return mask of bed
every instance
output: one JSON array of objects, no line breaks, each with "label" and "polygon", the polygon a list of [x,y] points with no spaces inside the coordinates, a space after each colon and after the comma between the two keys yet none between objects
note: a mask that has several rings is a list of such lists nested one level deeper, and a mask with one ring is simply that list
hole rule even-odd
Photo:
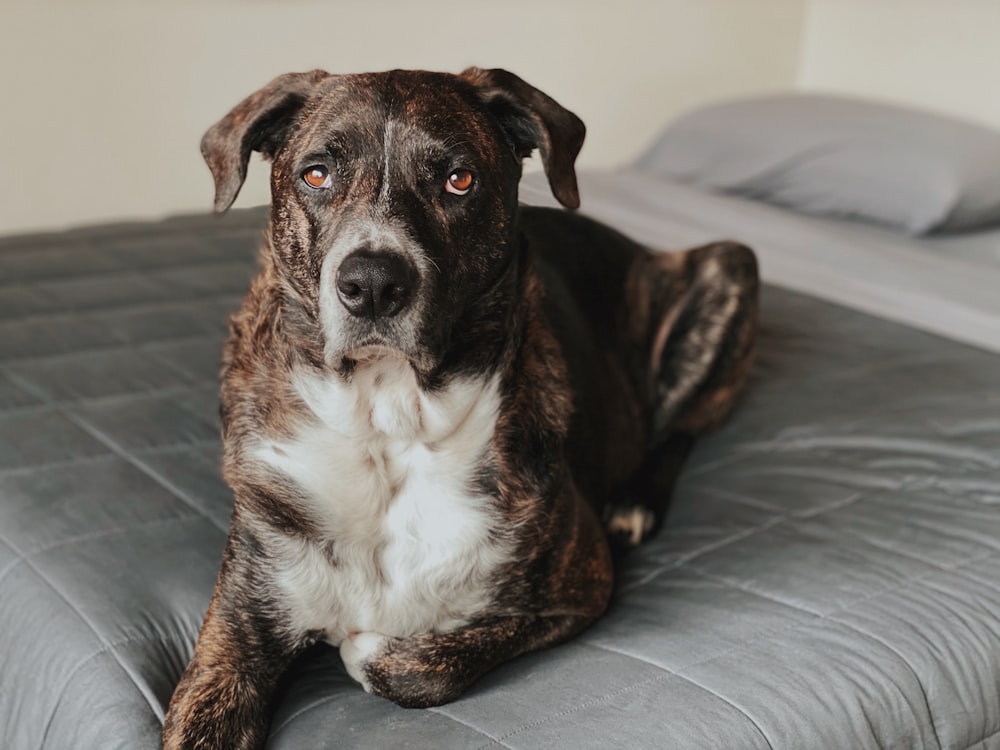
[{"label": "bed", "polygon": [[[1000,227],[924,233],[796,210],[750,195],[672,178],[650,168],[654,154],[624,169],[580,174],[583,210],[660,249],[683,247],[726,236],[755,246],[765,282],[759,352],[747,393],[729,424],[698,443],[683,473],[663,532],[626,560],[609,614],[565,646],[520,658],[490,674],[453,705],[408,711],[363,693],[346,675],[334,650],[319,646],[302,656],[283,683],[268,748],[696,748],[997,750],[1000,737]],[[226,314],[236,307],[252,274],[264,212],[250,209],[219,219],[200,216],[0,239],[0,746],[14,750],[156,749],[165,706],[189,656],[214,583],[231,507],[230,493],[219,477],[216,376]],[[528,174],[521,193],[526,202],[550,203],[540,174]]]}]

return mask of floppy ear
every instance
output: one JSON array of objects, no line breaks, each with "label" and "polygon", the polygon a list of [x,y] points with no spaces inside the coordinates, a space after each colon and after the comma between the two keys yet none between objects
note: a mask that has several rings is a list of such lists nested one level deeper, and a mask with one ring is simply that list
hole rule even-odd
[{"label": "floppy ear", "polygon": [[528,157],[533,149],[538,148],[552,193],[565,207],[576,209],[580,203],[574,166],[575,160],[582,146],[586,131],[583,122],[574,114],[560,105],[550,97],[504,69],[481,69],[473,67],[466,70],[460,75],[482,89],[488,107],[497,118],[501,126],[511,139],[519,157]]},{"label": "floppy ear", "polygon": [[233,203],[245,180],[250,153],[255,150],[270,158],[283,143],[292,118],[303,106],[318,84],[330,76],[326,71],[316,70],[306,73],[291,73],[280,76],[241,102],[228,114],[206,132],[201,141],[201,152],[213,175],[216,190],[214,208],[219,213],[226,211]]}]

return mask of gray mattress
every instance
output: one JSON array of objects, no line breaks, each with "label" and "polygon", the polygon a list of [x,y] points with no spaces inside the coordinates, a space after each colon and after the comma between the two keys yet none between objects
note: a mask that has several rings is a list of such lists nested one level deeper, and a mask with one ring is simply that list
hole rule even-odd
[{"label": "gray mattress", "polygon": [[[747,396],[728,426],[696,446],[663,533],[627,560],[611,611],[598,625],[568,645],[522,658],[493,672],[457,703],[431,710],[404,710],[365,694],[346,676],[334,651],[319,647],[302,658],[286,682],[274,719],[270,748],[559,748],[995,749],[1000,742],[1000,356],[770,285],[764,291],[760,352]],[[10,750],[156,749],[165,706],[191,650],[217,571],[232,500],[218,473],[216,371],[226,312],[235,308],[249,278],[263,214],[243,211],[221,220],[196,218],[0,240],[0,747]]]}]

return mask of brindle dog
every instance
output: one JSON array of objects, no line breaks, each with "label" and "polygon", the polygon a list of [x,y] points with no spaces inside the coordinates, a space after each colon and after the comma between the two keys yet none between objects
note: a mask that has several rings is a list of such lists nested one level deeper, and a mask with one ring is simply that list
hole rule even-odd
[{"label": "brindle dog", "polygon": [[517,655],[564,641],[591,625],[606,609],[612,588],[611,542],[634,544],[658,525],[678,471],[693,438],[724,421],[747,377],[755,339],[758,283],[754,254],[736,243],[718,243],[680,253],[653,253],[600,224],[566,211],[518,206],[521,160],[537,148],[553,193],[567,209],[579,205],[574,163],[586,133],[579,118],[508,71],[470,69],[459,75],[409,71],[335,76],[320,71],[282,76],[241,103],[207,133],[201,147],[216,182],[216,211],[228,209],[242,185],[252,150],[273,160],[271,212],[258,275],[232,325],[221,368],[224,474],[236,497],[231,527],[216,587],[195,651],[171,701],[164,730],[164,748],[260,748],[266,739],[273,688],[292,658],[319,639],[338,647],[347,669],[365,690],[411,708],[453,701],[486,671]]}]

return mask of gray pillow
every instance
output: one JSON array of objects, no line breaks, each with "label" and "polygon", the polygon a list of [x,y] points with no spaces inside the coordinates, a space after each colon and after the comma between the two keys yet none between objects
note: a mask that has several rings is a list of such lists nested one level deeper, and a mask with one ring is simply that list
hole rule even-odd
[{"label": "gray pillow", "polygon": [[1000,132],[944,116],[901,107],[836,96],[791,94],[728,102],[699,109],[675,120],[636,165],[639,169],[677,181],[782,205],[805,213],[864,219],[918,234],[972,229],[1000,222]]}]

